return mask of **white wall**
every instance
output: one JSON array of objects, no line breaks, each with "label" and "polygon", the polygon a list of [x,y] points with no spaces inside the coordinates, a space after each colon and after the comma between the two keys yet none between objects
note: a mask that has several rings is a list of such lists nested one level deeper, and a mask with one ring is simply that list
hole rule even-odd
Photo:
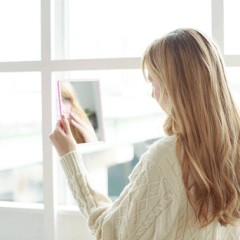
[{"label": "white wall", "polygon": [[36,213],[34,210],[32,213],[28,212],[28,213],[22,211],[18,212],[13,212],[12,210],[6,211],[8,210],[1,210],[0,213],[0,239],[3,240],[42,240],[44,239],[43,226],[43,210],[42,213]]},{"label": "white wall", "polygon": [[[28,210],[26,211],[20,210],[18,211],[10,209],[0,209],[0,240],[44,240],[43,215],[43,210],[32,210],[32,212]],[[88,231],[87,222],[84,216],[78,211],[60,211],[58,215],[58,240],[94,240],[94,238],[90,232]]]}]

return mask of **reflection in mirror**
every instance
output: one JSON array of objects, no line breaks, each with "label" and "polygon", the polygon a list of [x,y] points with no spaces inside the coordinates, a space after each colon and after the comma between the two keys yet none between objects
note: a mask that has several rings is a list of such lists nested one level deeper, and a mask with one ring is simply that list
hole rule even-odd
[{"label": "reflection in mirror", "polygon": [[59,80],[58,83],[60,115],[64,114],[69,122],[72,134],[78,144],[87,143],[91,143],[105,141],[104,136],[104,127],[102,114],[101,107],[101,97],[98,80]]}]

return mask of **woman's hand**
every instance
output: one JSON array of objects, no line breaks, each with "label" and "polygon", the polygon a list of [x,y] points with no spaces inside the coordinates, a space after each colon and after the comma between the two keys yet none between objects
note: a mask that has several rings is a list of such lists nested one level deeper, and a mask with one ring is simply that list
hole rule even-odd
[{"label": "woman's hand", "polygon": [[[70,152],[73,151],[77,150],[77,144],[71,132],[70,128],[69,123],[63,114],[62,122],[61,120],[58,121],[55,129],[54,132],[49,135],[50,142],[53,144],[60,157],[61,157]],[[60,123],[62,123],[63,127],[65,131],[64,132],[60,126]]]},{"label": "woman's hand", "polygon": [[94,142],[99,141],[97,137],[93,127],[92,126],[85,122],[81,119],[75,114],[72,111],[71,113],[71,123],[81,132],[86,143],[89,142]]}]

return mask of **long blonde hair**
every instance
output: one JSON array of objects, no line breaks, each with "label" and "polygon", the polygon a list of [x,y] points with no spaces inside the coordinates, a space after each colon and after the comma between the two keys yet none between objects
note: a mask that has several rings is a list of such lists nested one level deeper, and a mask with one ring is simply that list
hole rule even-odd
[{"label": "long blonde hair", "polygon": [[[76,115],[78,115],[78,117],[87,123],[92,126],[92,124],[89,119],[87,115],[84,111],[80,105],[76,96],[76,94],[72,85],[70,82],[65,81],[60,83],[61,90],[61,94],[62,98],[69,98],[72,106],[75,111]],[[70,124],[70,128],[73,135],[77,143],[85,143],[84,137],[83,136],[81,132],[72,124]]]},{"label": "long blonde hair", "polygon": [[[201,227],[199,229],[204,228],[216,219],[223,226],[231,225],[235,227],[240,227],[237,223],[240,218],[240,151],[239,147],[240,131],[240,117],[239,110],[231,94],[226,77],[225,69],[226,67],[221,54],[216,43],[202,32],[198,30],[190,28],[182,28],[171,32],[156,40],[146,49],[142,58],[142,69],[146,81],[148,81],[145,70],[148,70],[149,74],[160,86],[160,96],[159,103],[162,108],[167,114],[167,118],[163,126],[165,134],[169,136],[175,135],[176,148],[177,156],[181,165],[183,180],[187,193],[188,198],[194,210]],[[192,174],[195,184],[195,196],[192,195],[188,187],[190,173]],[[163,100],[166,94],[168,97],[168,106],[164,105]],[[212,213],[211,218],[207,218],[211,203]]]}]

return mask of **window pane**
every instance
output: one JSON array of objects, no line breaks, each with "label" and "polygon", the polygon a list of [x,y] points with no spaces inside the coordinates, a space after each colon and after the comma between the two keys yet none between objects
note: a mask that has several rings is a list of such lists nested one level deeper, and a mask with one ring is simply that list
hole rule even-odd
[{"label": "window pane", "polygon": [[226,69],[227,79],[229,84],[230,90],[235,101],[238,106],[239,110],[240,108],[240,67],[227,67]]},{"label": "window pane", "polygon": [[[128,181],[128,175],[140,158],[138,144],[145,146],[147,141],[159,138],[164,135],[162,127],[166,115],[156,101],[151,96],[152,89],[151,84],[147,83],[143,78],[141,69],[129,70],[73,71],[65,73],[64,79],[99,78],[102,94],[102,103],[103,115],[105,123],[106,140],[109,146],[96,147],[92,147],[91,151],[86,152],[82,151],[84,163],[98,190],[109,195],[113,200],[116,196],[115,193],[119,192]],[[109,180],[108,176],[114,176],[114,171],[117,171],[116,168],[123,173],[121,182],[117,180],[117,174],[115,179]],[[76,204],[70,192],[66,190],[68,195],[67,198],[70,199],[69,204]],[[58,79],[56,75],[60,73],[55,73],[54,80]],[[142,151],[147,151],[147,148],[142,147]],[[59,186],[59,190],[63,191],[64,188]],[[64,204],[62,200],[58,203]]]},{"label": "window pane", "polygon": [[69,3],[69,10],[68,33],[69,39],[65,42],[69,42],[69,55],[64,57],[71,59],[104,58],[127,57],[141,57],[146,47],[154,40],[171,31],[181,27],[191,27],[199,29],[211,36],[211,1],[207,0],[196,1],[188,0],[184,0],[180,1],[176,0],[166,1],[153,0],[147,1],[127,0],[117,1],[105,0],[101,1],[95,0],[84,1],[72,0]]},{"label": "window pane", "polygon": [[0,57],[0,62],[21,61],[40,60],[41,37],[40,32],[40,0],[20,0],[9,0],[5,1],[0,1],[0,28],[1,32]]},{"label": "window pane", "polygon": [[240,39],[240,32],[239,28],[240,16],[239,12],[240,6],[240,1],[238,0],[234,0],[228,1],[230,0],[225,0],[224,3],[224,54],[235,55],[239,55],[240,53],[240,43],[239,45]]},{"label": "window pane", "polygon": [[25,202],[34,203],[43,202],[42,175],[42,131],[41,127],[42,121],[41,90],[41,77],[40,73],[0,73],[0,80],[1,84],[0,93],[0,109],[2,116],[0,119],[0,141],[1,155],[4,157],[1,162],[0,169],[0,201],[6,201]]},{"label": "window pane", "polygon": [[119,198],[120,194],[129,182],[128,176],[129,176],[136,165],[139,162],[140,158],[147,150],[146,146],[148,146],[153,142],[157,141],[160,138],[156,138],[154,139],[150,139],[150,140],[133,144],[134,150],[134,155],[133,159],[129,162],[126,162],[121,164],[117,164],[108,168],[108,195],[112,201],[114,201]]}]

